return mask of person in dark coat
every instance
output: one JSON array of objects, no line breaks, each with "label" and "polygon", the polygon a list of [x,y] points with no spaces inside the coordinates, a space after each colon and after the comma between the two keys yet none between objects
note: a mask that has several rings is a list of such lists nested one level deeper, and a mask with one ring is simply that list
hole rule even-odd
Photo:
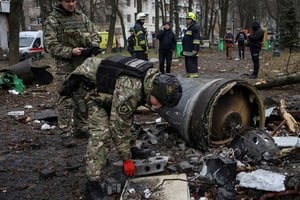
[{"label": "person in dark coat", "polygon": [[245,58],[245,42],[247,38],[247,37],[244,31],[242,30],[244,29],[240,29],[240,30],[237,34],[235,39],[235,43],[238,43],[239,58],[240,60]]},{"label": "person in dark coat", "polygon": [[[171,72],[171,68],[172,56],[174,50],[176,46],[176,37],[173,31],[172,30],[171,25],[169,22],[165,22],[163,26],[163,29],[158,32],[156,36],[156,37],[159,41],[159,68],[161,73],[169,73]],[[165,68],[165,61],[166,63],[166,71]]]},{"label": "person in dark coat", "polygon": [[249,78],[257,78],[259,71],[259,54],[261,50],[262,46],[263,36],[264,38],[264,33],[260,25],[257,21],[256,21],[252,23],[252,33],[250,34],[248,38],[249,42],[249,46],[252,59],[253,63],[253,71]]},{"label": "person in dark coat", "polygon": [[132,28],[129,29],[130,35],[127,40],[127,48],[128,52],[132,55],[130,56],[133,56],[134,50],[135,41],[137,40],[135,40],[134,29]]}]

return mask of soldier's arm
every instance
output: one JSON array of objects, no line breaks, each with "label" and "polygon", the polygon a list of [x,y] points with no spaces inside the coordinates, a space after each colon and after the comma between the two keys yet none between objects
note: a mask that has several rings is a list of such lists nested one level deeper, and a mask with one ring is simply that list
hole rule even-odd
[{"label": "soldier's arm", "polygon": [[117,79],[115,89],[113,96],[111,112],[110,121],[111,132],[113,140],[121,157],[121,159],[126,160],[130,159],[130,147],[131,147],[130,143],[133,138],[131,131],[131,127],[133,122],[134,116],[134,112],[137,108],[138,104],[142,97],[141,89],[142,87],[142,83],[139,79],[126,76],[122,76]]}]

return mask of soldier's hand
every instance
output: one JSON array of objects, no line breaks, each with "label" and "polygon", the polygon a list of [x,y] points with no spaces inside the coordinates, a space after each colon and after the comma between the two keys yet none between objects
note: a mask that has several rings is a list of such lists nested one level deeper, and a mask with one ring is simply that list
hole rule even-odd
[{"label": "soldier's hand", "polygon": [[72,75],[69,79],[64,82],[63,86],[59,92],[60,96],[71,97],[73,93],[74,92],[78,90],[80,85],[81,79],[81,77],[76,75]]}]

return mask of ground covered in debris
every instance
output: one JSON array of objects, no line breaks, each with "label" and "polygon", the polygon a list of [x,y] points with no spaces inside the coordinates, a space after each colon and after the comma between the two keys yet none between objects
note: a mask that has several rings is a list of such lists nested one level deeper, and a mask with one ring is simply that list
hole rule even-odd
[{"label": "ground covered in debris", "polygon": [[[77,139],[71,144],[66,144],[60,132],[55,126],[57,122],[55,117],[49,117],[45,120],[35,120],[42,111],[55,109],[57,105],[57,86],[54,82],[47,85],[27,85],[24,93],[18,95],[9,93],[7,89],[0,89],[0,122],[1,126],[0,133],[0,199],[6,200],[29,199],[69,200],[74,199],[84,199],[85,167],[85,160],[84,156],[87,143],[87,139]],[[153,149],[153,154],[157,154],[169,156],[168,166],[162,174],[168,174],[187,173],[188,176],[193,177],[201,171],[201,165],[186,161],[191,161],[189,155],[199,155],[198,158],[207,155],[189,147],[180,136],[163,122],[155,121],[160,117],[156,114],[149,112],[138,112],[135,122],[141,126],[137,134],[143,134],[149,131],[158,137],[147,138],[149,148]],[[246,52],[246,60],[226,60],[225,52],[206,49],[200,53],[199,62],[199,69],[201,77],[209,77],[242,78],[253,84],[257,80],[249,79],[243,75],[251,73],[252,63],[249,52]],[[299,71],[300,54],[292,54],[291,58],[288,62],[289,56],[288,52],[281,52],[282,56],[274,59],[271,52],[262,52],[261,65],[261,72],[258,80],[265,77],[272,77],[285,72]],[[260,90],[261,96],[272,98],[277,106],[281,98],[285,99],[287,104],[287,110],[293,112],[293,116],[299,121],[300,113],[300,84],[291,85],[273,88],[266,90]],[[294,174],[295,178],[288,191],[299,190],[300,164],[300,153],[295,152],[292,156],[287,156],[283,163],[265,161],[261,166],[247,166],[243,169],[247,171],[257,168],[271,169],[288,174]],[[205,196],[209,199],[215,199],[216,190],[215,183],[195,178],[190,185],[191,196],[197,199]],[[272,194],[255,190],[250,191],[246,188],[238,188],[237,193],[237,199],[252,199],[260,197],[264,199],[271,199]],[[282,121],[275,107],[275,113],[272,118],[268,120],[266,126],[271,133]],[[34,65],[48,65],[53,66],[48,70],[54,73],[54,62],[47,54],[44,59],[34,62]],[[182,60],[175,60],[172,73],[184,75],[184,67]],[[291,135],[284,124],[279,130],[278,135]],[[287,192],[277,199],[296,199],[296,195],[287,197],[289,193]],[[20,115],[7,115],[12,111],[25,111]],[[210,149],[210,154],[225,150],[221,149]],[[42,130],[47,124],[49,128]],[[236,50],[233,55],[237,55]]]}]

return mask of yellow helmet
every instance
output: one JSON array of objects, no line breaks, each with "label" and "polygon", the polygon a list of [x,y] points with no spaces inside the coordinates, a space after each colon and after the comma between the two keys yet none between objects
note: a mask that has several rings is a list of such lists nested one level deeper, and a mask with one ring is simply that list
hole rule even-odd
[{"label": "yellow helmet", "polygon": [[192,19],[193,21],[197,21],[197,16],[192,12],[188,12],[186,18],[187,19]]}]

